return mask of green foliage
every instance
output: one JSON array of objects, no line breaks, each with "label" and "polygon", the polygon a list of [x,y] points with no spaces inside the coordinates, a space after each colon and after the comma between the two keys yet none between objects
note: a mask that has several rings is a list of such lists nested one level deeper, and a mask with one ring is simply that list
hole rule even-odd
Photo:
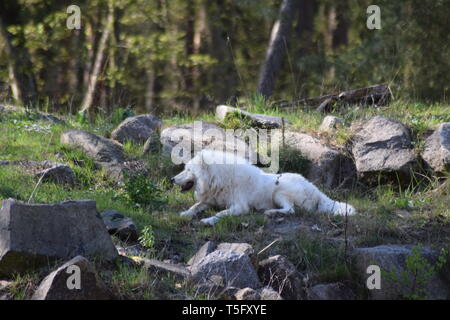
[{"label": "green foliage", "polygon": [[116,125],[120,123],[124,120],[129,117],[132,117],[136,114],[132,111],[134,110],[128,109],[118,108],[113,111],[111,122]]},{"label": "green foliage", "polygon": [[144,175],[132,175],[127,177],[123,188],[125,193],[125,198],[130,204],[138,206],[142,206],[156,209],[164,206],[167,202],[166,196],[162,190],[158,186],[154,184]]},{"label": "green foliage", "polygon": [[412,300],[421,300],[429,298],[429,293],[426,288],[426,286],[433,276],[447,264],[449,255],[447,249],[441,249],[440,255],[439,255],[435,264],[431,264],[421,253],[422,249],[421,246],[413,247],[411,254],[406,258],[405,265],[406,263],[405,269],[400,271],[392,270],[385,272],[387,280],[398,284],[407,289],[410,293],[405,294],[404,298]]},{"label": "green foliage", "polygon": [[249,117],[238,111],[231,111],[233,112],[228,112],[225,117],[221,124],[225,129],[243,129],[243,130],[251,128],[253,126],[253,122]]},{"label": "green foliage", "polygon": [[155,240],[153,229],[151,225],[147,225],[142,229],[141,234],[138,240],[141,245],[145,248],[149,250],[154,250]]},{"label": "green foliage", "polygon": [[87,110],[83,110],[78,112],[77,111],[76,118],[76,122],[81,125],[87,124],[88,122],[88,115]]}]

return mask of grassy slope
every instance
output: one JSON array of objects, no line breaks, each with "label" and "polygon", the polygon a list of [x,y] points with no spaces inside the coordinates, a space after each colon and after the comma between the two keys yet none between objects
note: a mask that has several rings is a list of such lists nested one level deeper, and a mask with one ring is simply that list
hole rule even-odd
[{"label": "grassy slope", "polygon": [[[146,160],[151,171],[151,180],[167,194],[168,204],[160,209],[143,208],[129,203],[122,195],[122,190],[107,179],[101,170],[96,170],[92,160],[79,151],[68,149],[59,142],[61,132],[69,128],[77,128],[108,136],[115,125],[108,119],[97,119],[95,123],[82,125],[71,119],[67,119],[67,125],[50,125],[46,122],[30,120],[28,115],[14,114],[0,117],[0,160],[52,160],[67,163],[74,169],[78,183],[74,189],[66,189],[50,183],[42,184],[36,187],[36,181],[20,170],[8,167],[0,167],[0,199],[15,198],[28,202],[35,189],[31,202],[55,202],[72,199],[95,199],[99,210],[116,209],[135,219],[140,229],[151,224],[155,233],[155,250],[157,258],[166,259],[176,252],[185,262],[205,240],[244,242],[249,242],[259,251],[279,236],[268,232],[262,232],[262,226],[273,224],[268,218],[257,214],[226,218],[213,228],[207,228],[200,225],[197,220],[187,221],[179,217],[178,213],[193,204],[193,194],[182,194],[167,183],[167,178],[176,172],[156,154],[145,159],[140,153],[141,147],[127,142],[124,147],[130,158]],[[373,189],[355,190],[349,192],[325,191],[331,195],[341,199],[346,198],[359,209],[360,214],[345,223],[344,219],[323,217],[299,211],[293,220],[302,222],[302,232],[280,241],[261,254],[262,258],[272,254],[286,254],[302,271],[312,274],[315,281],[354,280],[345,255],[345,247],[341,244],[345,233],[355,245],[375,245],[383,243],[421,243],[441,248],[450,238],[450,214],[449,210],[450,180],[442,183],[430,177],[430,183],[417,189],[397,190],[389,186],[379,186]],[[344,118],[346,126],[331,134],[319,133],[318,128],[323,118],[323,114],[301,111],[286,113],[275,110],[265,113],[284,116],[295,130],[314,132],[330,144],[342,145],[349,136],[349,131],[346,127],[356,120],[366,119],[374,114],[382,114],[398,120],[413,128],[416,147],[420,148],[424,136],[439,123],[450,120],[448,106],[436,104],[431,106],[417,103],[395,102],[388,107],[381,109],[352,108],[345,111],[331,113]],[[117,288],[125,298],[175,298],[198,297],[186,288],[173,291],[173,279],[166,279],[162,282],[139,270],[122,267],[107,277],[110,283]],[[31,276],[18,278],[14,296],[18,298],[27,297],[19,288],[30,288],[22,284],[35,278]],[[164,119],[165,125],[190,122],[194,118],[178,117]],[[248,111],[261,112],[264,106],[258,102]],[[212,113],[195,118],[207,121],[215,121]],[[315,224],[322,231],[310,231]]]}]

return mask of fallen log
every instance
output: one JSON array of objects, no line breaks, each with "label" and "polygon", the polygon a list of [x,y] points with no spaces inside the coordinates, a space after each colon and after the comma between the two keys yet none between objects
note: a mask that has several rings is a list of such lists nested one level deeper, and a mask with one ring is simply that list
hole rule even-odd
[{"label": "fallen log", "polygon": [[325,111],[329,111],[333,105],[350,105],[355,104],[384,106],[388,104],[393,96],[388,85],[384,84],[378,84],[372,86],[351,90],[345,91],[335,94],[330,94],[312,98],[308,98],[290,102],[283,102],[275,105],[280,108],[295,108],[299,107],[307,109],[315,109],[320,112]]}]

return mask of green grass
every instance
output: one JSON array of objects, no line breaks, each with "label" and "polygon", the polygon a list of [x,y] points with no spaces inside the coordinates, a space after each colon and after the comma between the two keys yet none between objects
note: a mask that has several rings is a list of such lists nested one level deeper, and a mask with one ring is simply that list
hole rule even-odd
[{"label": "green grass", "polygon": [[[253,245],[256,253],[273,241],[277,236],[261,230],[270,223],[270,219],[258,213],[223,218],[214,228],[203,227],[198,219],[188,220],[177,214],[193,204],[194,200],[192,193],[184,194],[169,183],[169,179],[179,171],[180,167],[172,165],[170,158],[157,154],[142,155],[142,146],[127,141],[123,147],[128,158],[145,161],[149,170],[149,181],[161,191],[167,201],[160,207],[140,205],[130,202],[124,186],[118,186],[107,178],[103,171],[98,169],[93,160],[80,151],[69,148],[60,143],[60,135],[65,130],[74,128],[88,131],[108,137],[118,122],[120,114],[110,118],[99,117],[92,123],[79,124],[73,117],[67,117],[64,125],[32,120],[32,115],[20,113],[0,116],[0,160],[52,160],[68,164],[75,172],[77,182],[73,189],[46,182],[36,186],[38,181],[16,167],[0,166],[0,200],[10,198],[27,201],[35,189],[31,202],[37,203],[44,202],[52,203],[66,200],[89,199],[96,200],[98,210],[115,209],[132,218],[140,230],[150,225],[154,233],[154,248],[157,259],[167,259],[175,251],[185,263],[205,241],[247,242]],[[351,190],[324,190],[332,197],[352,203],[359,211],[358,215],[349,219],[347,225],[341,217],[331,218],[298,211],[295,218],[304,222],[310,231],[279,242],[264,253],[260,258],[273,254],[285,254],[302,272],[314,274],[316,281],[352,280],[352,274],[342,246],[331,245],[327,238],[331,234],[337,234],[334,238],[343,240],[345,230],[349,239],[359,246],[370,246],[385,243],[422,243],[439,248],[450,240],[450,215],[448,201],[450,197],[450,180],[429,179],[415,187],[400,189],[385,184],[369,188],[358,186]],[[351,134],[349,127],[352,122],[367,119],[376,114],[382,114],[400,121],[412,127],[415,147],[420,149],[425,135],[439,123],[450,120],[448,106],[440,104],[427,105],[413,102],[397,101],[384,108],[349,108],[331,113],[344,119],[344,126],[335,132],[321,133],[318,129],[325,115],[312,111],[299,110],[289,113],[273,108],[271,102],[267,102],[258,97],[254,97],[248,101],[241,101],[239,105],[249,111],[283,116],[290,122],[288,129],[314,133],[330,144],[344,145]],[[118,290],[120,297],[133,299],[178,298],[192,297],[192,293],[182,286],[174,291],[175,284],[173,278],[155,279],[143,271],[129,266],[122,266],[113,272],[110,284]],[[282,171],[304,172],[307,162],[301,155],[290,150],[281,150]],[[216,120],[212,112],[193,118],[180,113],[163,119],[165,126],[201,120],[229,126]],[[18,298],[28,297],[24,283],[32,281],[25,277],[17,279],[13,297]],[[314,232],[309,229],[315,223],[322,232]],[[198,216],[202,218],[216,213],[211,210]]]}]

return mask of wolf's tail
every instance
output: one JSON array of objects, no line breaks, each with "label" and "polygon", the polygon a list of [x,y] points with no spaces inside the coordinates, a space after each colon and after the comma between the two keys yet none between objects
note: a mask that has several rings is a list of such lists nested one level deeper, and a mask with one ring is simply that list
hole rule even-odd
[{"label": "wolf's tail", "polygon": [[354,207],[347,203],[335,201],[329,198],[324,194],[322,194],[318,207],[319,211],[327,214],[340,215],[353,215],[356,213],[356,209]]}]

